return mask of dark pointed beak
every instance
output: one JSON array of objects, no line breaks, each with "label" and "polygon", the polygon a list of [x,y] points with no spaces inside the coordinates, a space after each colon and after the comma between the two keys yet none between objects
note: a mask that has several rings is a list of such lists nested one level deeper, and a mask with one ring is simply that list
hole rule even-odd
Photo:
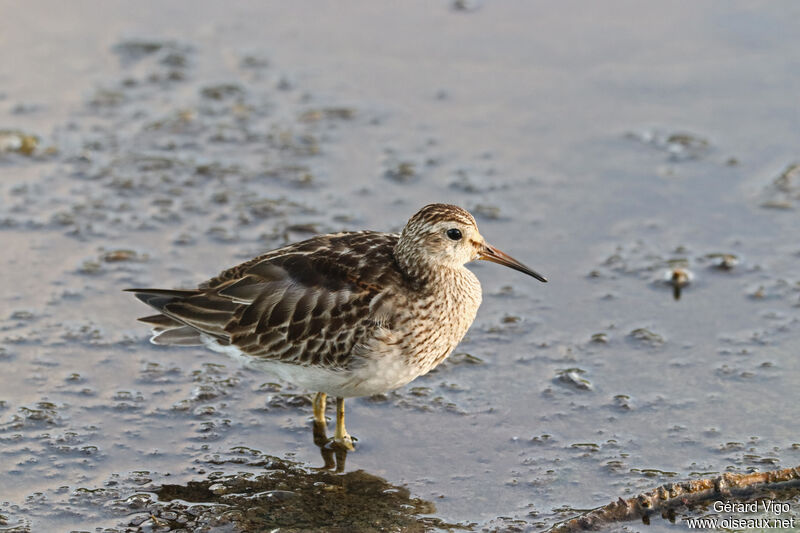
[{"label": "dark pointed beak", "polygon": [[505,253],[487,243],[484,243],[484,248],[479,254],[479,259],[497,263],[511,268],[531,276],[542,282],[547,282],[546,278],[536,272]]}]

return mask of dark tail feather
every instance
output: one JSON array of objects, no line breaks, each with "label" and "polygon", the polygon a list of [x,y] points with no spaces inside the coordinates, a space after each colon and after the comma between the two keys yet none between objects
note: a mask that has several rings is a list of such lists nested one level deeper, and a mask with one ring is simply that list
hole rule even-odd
[{"label": "dark tail feather", "polygon": [[152,326],[154,332],[158,332],[182,326],[182,323],[167,316],[162,314],[158,314],[139,318],[138,320]]},{"label": "dark tail feather", "polygon": [[[140,318],[139,320],[152,325],[154,335],[150,340],[155,344],[188,345],[203,345],[203,335],[208,335],[226,344],[230,341],[223,328],[224,324],[235,309],[236,304],[225,298],[216,304],[223,304],[221,310],[211,311],[202,307],[204,300],[202,290],[143,289],[135,288],[124,290],[133,293],[142,302],[163,313]],[[213,304],[209,309],[214,309]]]},{"label": "dark tail feather", "polygon": [[180,289],[165,289],[143,288],[130,288],[122,290],[125,292],[132,292],[138,294],[147,294],[165,296],[179,297],[183,298],[197,294],[202,292],[196,289],[178,290]]},{"label": "dark tail feather", "polygon": [[165,305],[169,303],[191,297],[201,293],[197,290],[180,290],[158,289],[144,289],[134,288],[132,289],[125,289],[126,292],[133,292],[139,300],[159,311],[163,311]]}]

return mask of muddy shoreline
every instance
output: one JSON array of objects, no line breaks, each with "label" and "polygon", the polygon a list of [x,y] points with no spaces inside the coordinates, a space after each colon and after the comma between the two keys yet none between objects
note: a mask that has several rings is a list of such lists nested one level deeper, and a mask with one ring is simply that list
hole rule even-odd
[{"label": "muddy shoreline", "polygon": [[[8,60],[0,69],[0,374],[0,529],[137,531],[204,527],[211,531],[347,527],[353,514],[362,530],[541,530],[575,514],[671,481],[800,465],[795,386],[800,375],[800,246],[796,237],[800,192],[796,95],[800,49],[794,37],[795,4],[643,6],[617,1],[608,10],[515,4],[454,9],[451,4],[414,2],[390,11],[373,6],[238,4],[227,9],[202,1],[189,13],[181,3],[137,10],[118,4],[64,6],[49,2],[5,9],[0,36]],[[549,276],[546,287],[491,265],[474,265],[485,295],[477,320],[454,356],[436,371],[391,394],[351,402],[347,425],[360,440],[342,474],[316,471],[327,461],[313,443],[309,396],[203,349],[163,349],[147,343],[147,329],[134,321],[145,309],[121,289],[132,286],[191,286],[240,261],[316,233],[353,229],[398,230],[411,213],[432,200],[459,204],[475,213],[486,239]],[[667,531],[679,526],[655,520],[630,530]],[[797,495],[788,495],[794,516],[798,513]]]}]

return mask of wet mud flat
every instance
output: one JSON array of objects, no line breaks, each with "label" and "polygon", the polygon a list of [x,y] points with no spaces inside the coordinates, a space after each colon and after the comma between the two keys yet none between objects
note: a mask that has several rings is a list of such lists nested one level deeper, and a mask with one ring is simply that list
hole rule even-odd
[{"label": "wet mud flat", "polygon": [[[176,29],[148,13],[124,20],[112,7],[109,34],[89,15],[83,30],[100,44],[90,56],[78,41],[62,41],[66,66],[74,56],[95,57],[90,81],[63,66],[63,85],[32,89],[37,48],[19,49],[32,63],[0,74],[5,84],[0,101],[0,302],[0,530],[205,531],[350,531],[540,531],[589,509],[672,482],[800,465],[796,399],[800,365],[800,241],[796,239],[800,198],[797,135],[782,117],[794,103],[797,71],[785,68],[798,53],[778,10],[681,9],[640,31],[626,23],[645,13],[629,6],[616,39],[556,8],[533,18],[532,7],[476,5],[473,10],[420,4],[395,12],[347,8],[333,29],[322,31],[331,7],[283,9],[271,4],[223,12],[204,3]],[[547,287],[482,263],[473,268],[484,286],[484,303],[466,339],[446,363],[403,389],[348,404],[348,427],[359,439],[357,452],[335,458],[312,442],[310,396],[208,351],[154,347],[135,318],[148,312],[121,289],[134,286],[188,287],[260,252],[322,232],[367,228],[395,232],[418,207],[431,201],[447,201],[471,209],[487,239],[549,276]],[[684,530],[686,517],[719,516],[712,507],[695,507],[623,526],[632,531]],[[531,19],[543,43],[561,42],[573,26],[596,45],[593,53],[576,44],[561,53],[531,41]],[[800,510],[797,491],[790,489],[752,497],[790,503],[790,517]],[[765,73],[780,82],[768,87],[769,104],[750,101]],[[668,38],[670,23],[693,21],[681,40],[694,55]],[[440,56],[421,53],[434,48],[442,27],[449,42]],[[745,56],[749,36],[776,36]],[[414,44],[399,36],[413,26],[421,35]],[[640,39],[647,53],[615,44]],[[650,68],[655,59],[673,64],[673,71]],[[355,83],[364,68],[376,74],[372,81]],[[726,93],[739,115],[718,101]],[[8,25],[2,33],[26,41]],[[262,37],[271,19],[275,36]]]}]

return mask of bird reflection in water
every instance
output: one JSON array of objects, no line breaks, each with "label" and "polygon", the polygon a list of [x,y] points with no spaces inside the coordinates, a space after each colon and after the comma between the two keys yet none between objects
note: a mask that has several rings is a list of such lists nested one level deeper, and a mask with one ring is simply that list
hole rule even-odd
[{"label": "bird reflection in water", "polygon": [[[300,530],[305,531],[376,531],[375,524],[382,524],[381,530],[392,531],[467,530],[464,524],[450,524],[431,516],[437,511],[433,503],[413,496],[407,488],[393,484],[382,478],[360,470],[341,473],[323,469],[312,469],[289,460],[263,454],[255,450],[238,448],[228,455],[215,456],[208,466],[214,470],[206,479],[191,481],[184,485],[163,485],[152,490],[156,497],[149,501],[147,509],[151,521],[140,525],[154,528],[164,526],[184,530],[199,530],[213,523],[216,528],[234,527],[238,531]],[[336,450],[329,446],[328,450],[343,469],[346,450]],[[131,491],[141,492],[141,485],[130,486]]]},{"label": "bird reflection in water", "polygon": [[319,470],[330,470],[339,473],[344,471],[346,459],[348,451],[347,448],[338,445],[329,438],[327,434],[327,423],[317,420],[313,420],[313,438],[314,444],[318,446],[320,450],[324,465]]}]

